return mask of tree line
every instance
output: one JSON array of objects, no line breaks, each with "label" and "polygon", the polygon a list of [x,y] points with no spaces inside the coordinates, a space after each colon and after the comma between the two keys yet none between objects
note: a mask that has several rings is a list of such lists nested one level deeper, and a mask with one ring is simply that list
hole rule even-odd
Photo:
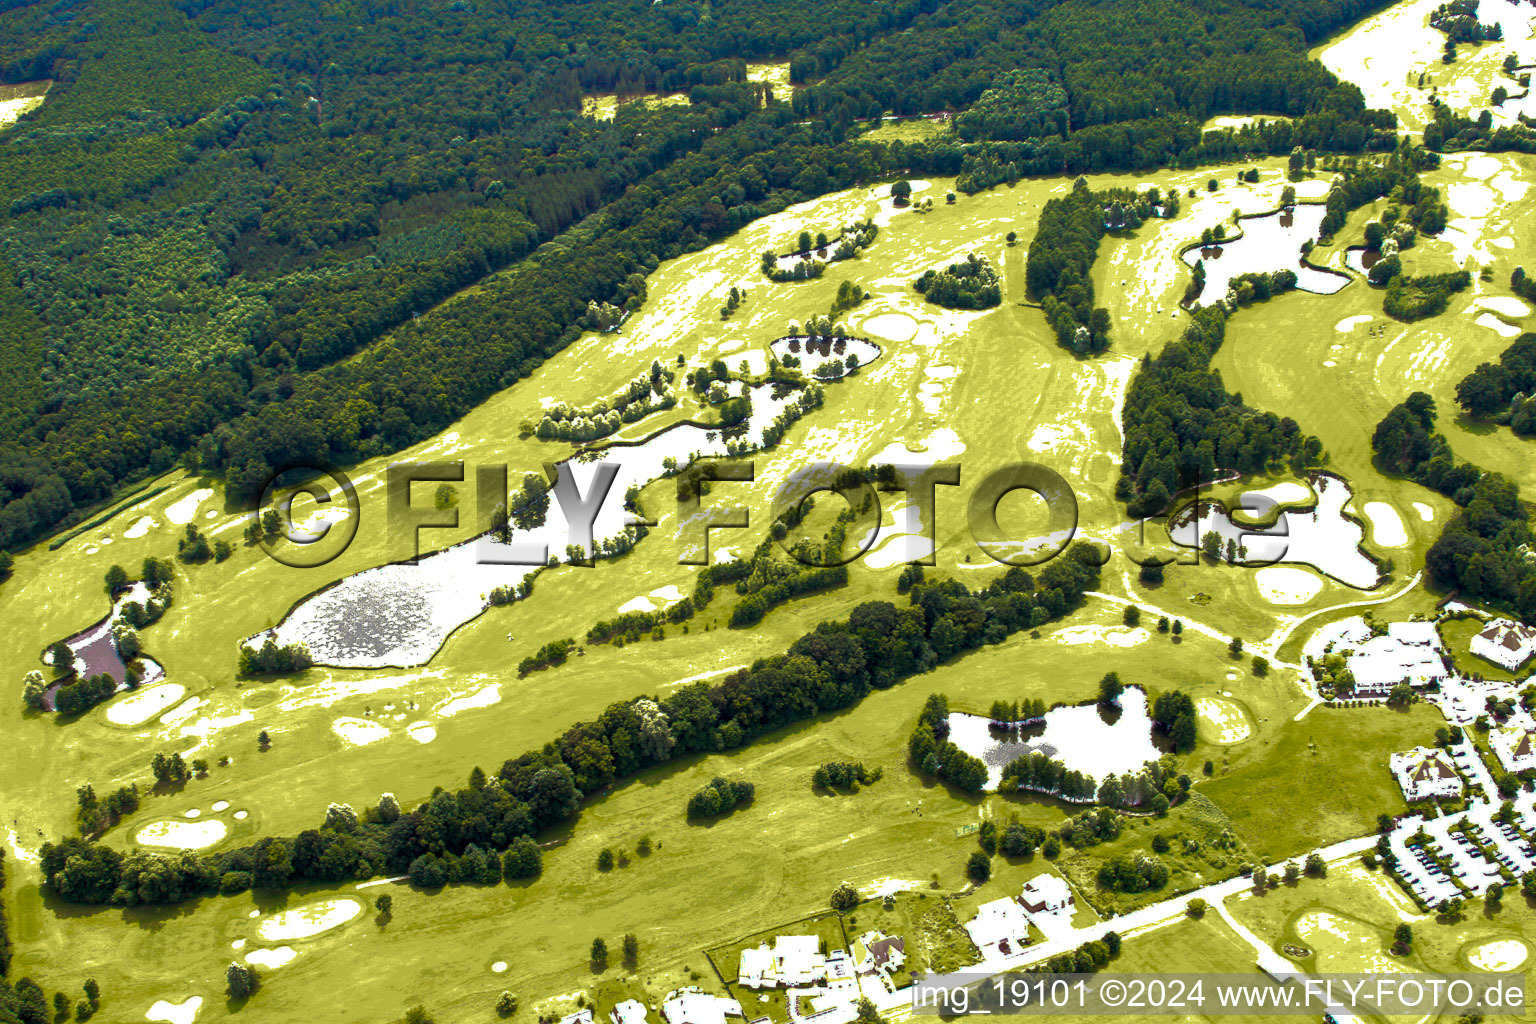
[{"label": "tree line", "polygon": [[43,874],[59,897],[77,903],[126,905],[172,903],[203,894],[347,880],[407,871],[422,857],[437,858],[447,879],[472,845],[485,856],[527,843],[542,830],[577,815],[582,800],[650,766],[690,755],[737,748],[790,723],[855,704],[873,690],[887,688],[968,650],[996,642],[1075,608],[1099,578],[1093,550],[1080,543],[1034,577],[1015,567],[977,592],[949,579],[914,585],[905,609],[885,601],[865,602],[844,620],[824,622],[780,654],[733,673],[717,684],[695,683],[660,699],[645,697],[615,703],[594,721],[579,723],[544,746],[509,759],[492,778],[476,769],[467,788],[439,791],[407,814],[390,795],[360,815],[334,804],[322,826],[291,837],[266,837],[249,846],[214,854],[122,852],[74,837],[45,844],[41,855]]},{"label": "tree line", "polygon": [[1432,397],[1416,391],[1387,414],[1373,432],[1372,449],[1383,466],[1451,498],[1460,508],[1446,523],[1425,557],[1425,568],[1436,585],[1461,591],[1466,597],[1510,608],[1527,621],[1536,620],[1536,566],[1524,555],[1531,538],[1528,514],[1515,481],[1465,462],[1458,463],[1445,437],[1434,430],[1437,413]]}]

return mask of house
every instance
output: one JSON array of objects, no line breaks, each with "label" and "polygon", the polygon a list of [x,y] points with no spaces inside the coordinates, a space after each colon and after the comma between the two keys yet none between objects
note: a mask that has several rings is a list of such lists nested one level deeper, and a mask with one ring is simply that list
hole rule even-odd
[{"label": "house", "polygon": [[777,982],[773,953],[765,942],[758,947],[742,949],[739,956],[738,984],[751,988],[773,987]]},{"label": "house", "polygon": [[973,919],[964,926],[977,948],[986,956],[997,954],[1005,956],[1018,951],[1029,944],[1030,924],[1028,914],[1016,897],[1006,897],[981,905]]},{"label": "house", "polygon": [[893,973],[901,968],[905,961],[904,940],[899,937],[882,937],[867,944],[873,966],[878,971]]},{"label": "house", "polygon": [[591,1008],[587,1007],[566,1016],[561,1019],[560,1024],[594,1024],[594,1016]]},{"label": "house", "polygon": [[1410,802],[1438,797],[1449,798],[1459,797],[1465,788],[1462,780],[1440,751],[1421,746],[1405,753],[1394,753],[1390,759],[1390,767],[1404,794],[1405,799]]},{"label": "house", "polygon": [[617,1004],[610,1013],[612,1024],[647,1024],[647,1010],[644,1004],[636,1000],[630,999]]},{"label": "house", "polygon": [[1493,620],[1471,640],[1470,647],[1471,652],[1510,671],[1518,670],[1536,651],[1536,629],[1524,624],[1501,618]]},{"label": "house", "polygon": [[1064,879],[1058,875],[1047,873],[1041,873],[1025,884],[1019,901],[1026,911],[1032,914],[1053,913],[1071,908],[1075,903],[1074,895]]},{"label": "house", "polygon": [[724,1024],[727,1016],[744,1017],[741,1005],[737,1000],[720,997],[705,993],[695,985],[671,992],[661,1006],[661,1013],[666,1024]]},{"label": "house", "polygon": [[825,981],[827,974],[825,960],[820,951],[820,939],[813,935],[777,936],[773,953],[773,968],[779,984],[788,987],[805,986],[817,981]]},{"label": "house", "polygon": [[1530,769],[1536,769],[1536,731],[1523,727],[1511,726],[1491,731],[1489,738],[1489,744],[1506,770],[1511,773],[1518,773]]}]

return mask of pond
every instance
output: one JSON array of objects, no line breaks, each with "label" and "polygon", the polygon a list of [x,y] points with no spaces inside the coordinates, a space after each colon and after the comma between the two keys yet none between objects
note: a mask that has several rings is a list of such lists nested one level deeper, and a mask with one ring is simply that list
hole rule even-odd
[{"label": "pond", "polygon": [[[835,379],[847,374],[846,359],[854,357],[857,367],[866,367],[881,356],[881,348],[866,339],[849,337],[839,338],[792,335],[778,338],[769,345],[771,350],[782,362],[787,355],[799,359],[802,372],[819,379]],[[827,364],[834,364],[836,372],[820,373],[820,368]]]},{"label": "pond", "polygon": [[[1350,587],[1366,590],[1377,585],[1379,569],[1358,547],[1365,536],[1362,527],[1341,514],[1353,494],[1343,478],[1320,473],[1311,479],[1319,500],[1312,510],[1285,510],[1271,528],[1261,529],[1236,523],[1215,502],[1203,502],[1179,512],[1170,525],[1169,536],[1175,543],[1196,549],[1205,533],[1215,531],[1220,537],[1224,548],[1229,539],[1246,548],[1242,563],[1252,565],[1287,563],[1310,565]],[[1245,493],[1243,518],[1261,519],[1276,503],[1260,492]]]},{"label": "pond", "polygon": [[[246,639],[245,643],[258,647],[269,634],[279,644],[304,643],[316,665],[347,668],[410,667],[426,663],[454,630],[486,610],[489,592],[498,587],[513,587],[539,566],[481,563],[477,542],[459,544],[408,563],[384,565],[355,574],[303,600],[273,629]],[[777,394],[771,384],[751,388],[752,410],[746,424],[727,437],[719,430],[682,422],[639,444],[611,446],[600,451],[600,461],[618,464],[618,473],[592,527],[595,540],[619,537],[633,517],[623,509],[622,498],[630,486],[642,486],[665,475],[668,458],[685,467],[693,456],[714,457],[729,455],[728,446],[761,447],[764,431],[805,393],[796,389]],[[544,543],[550,556],[562,558],[569,541],[569,527],[557,501],[551,500],[545,525],[532,530],[512,530],[512,543]],[[567,460],[582,495],[590,494],[596,463]],[[499,542],[486,540],[491,552],[505,549]]]},{"label": "pond", "polygon": [[1131,686],[1121,695],[1119,711],[1105,711],[1095,704],[1056,707],[1046,712],[1042,723],[1012,732],[994,729],[986,717],[961,713],[949,714],[950,740],[967,753],[980,759],[988,766],[988,787],[995,788],[1001,781],[1003,768],[1015,758],[1037,750],[1098,782],[1111,775],[1136,772],[1161,756],[1152,739],[1152,727],[1145,691]]},{"label": "pond", "polygon": [[1182,259],[1190,268],[1203,259],[1206,273],[1205,285],[1196,301],[1205,306],[1225,297],[1232,279],[1246,273],[1266,273],[1288,268],[1296,272],[1298,289],[1321,294],[1334,294],[1350,282],[1347,277],[1307,266],[1301,261],[1302,242],[1316,239],[1327,209],[1321,204],[1303,203],[1287,209],[1259,216],[1241,218],[1243,235],[1236,240],[1195,247],[1184,252]]}]

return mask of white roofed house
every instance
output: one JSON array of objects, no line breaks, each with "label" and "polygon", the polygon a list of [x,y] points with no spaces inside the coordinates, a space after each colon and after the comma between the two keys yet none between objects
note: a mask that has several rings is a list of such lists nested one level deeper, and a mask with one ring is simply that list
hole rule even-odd
[{"label": "white roofed house", "polygon": [[1030,944],[1030,923],[1028,915],[1017,897],[1005,897],[979,906],[975,917],[964,926],[977,948],[987,957],[995,953],[1005,956],[1015,954]]},{"label": "white roofed house", "polygon": [[740,1003],[736,1000],[705,993],[695,985],[671,992],[661,1005],[661,1013],[666,1024],[724,1024],[727,1016],[744,1017]]},{"label": "white roofed house", "polygon": [[630,999],[618,1003],[610,1013],[612,1024],[647,1024],[647,1010],[644,1004],[636,1000]]},{"label": "white roofed house", "polygon": [[1494,730],[1489,734],[1489,743],[1506,771],[1514,774],[1530,769],[1536,769],[1536,731],[1518,726],[1512,726]]},{"label": "white roofed house", "polygon": [[779,983],[774,964],[774,954],[764,942],[757,947],[741,949],[739,956],[738,984],[751,988],[771,987]]},{"label": "white roofed house", "polygon": [[1019,901],[1030,914],[1052,913],[1070,908],[1075,904],[1075,897],[1065,880],[1057,874],[1043,873],[1034,877],[1024,885]]},{"label": "white roofed house", "polygon": [[594,1024],[594,1019],[593,1010],[589,1007],[579,1010],[562,1018],[559,1024]]},{"label": "white roofed house", "polygon": [[1411,802],[1436,798],[1457,798],[1464,792],[1464,783],[1445,755],[1439,751],[1425,747],[1419,747],[1407,752],[1393,754],[1390,759],[1391,770],[1397,779],[1407,801]]},{"label": "white roofed house", "polygon": [[781,936],[776,938],[773,954],[773,968],[780,984],[788,987],[803,986],[827,979],[827,971],[825,959],[820,951],[820,939],[814,935]]},{"label": "white roofed house", "polygon": [[1536,653],[1536,628],[1507,619],[1494,619],[1470,641],[1470,652],[1510,671],[1516,671]]}]

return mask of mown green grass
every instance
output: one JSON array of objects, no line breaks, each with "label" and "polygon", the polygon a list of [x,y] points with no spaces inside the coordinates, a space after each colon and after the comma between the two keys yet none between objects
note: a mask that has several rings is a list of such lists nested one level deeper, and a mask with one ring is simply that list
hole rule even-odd
[{"label": "mown green grass", "polygon": [[[1433,734],[1431,712],[1317,711],[1292,724],[1306,697],[1287,669],[1259,679],[1220,642],[1189,631],[1180,644],[1154,631],[1131,648],[1060,642],[1056,626],[985,649],[835,715],[788,729],[744,750],[667,765],[597,797],[547,852],[545,877],[525,887],[382,888],[396,896],[395,919],[382,928],[368,916],[300,947],[299,960],[275,972],[249,1009],[282,1020],[327,1002],[341,1020],[382,1021],[421,1001],[448,1019],[485,1019],[502,988],[533,1002],[581,989],[606,1005],[633,994],[650,1002],[681,982],[711,983],[703,951],[821,910],[839,881],[914,880],[891,925],[913,923],[929,964],[958,966],[970,953],[957,926],[983,901],[1012,893],[1047,862],[995,863],[995,879],[962,897],[964,864],[976,842],[954,832],[987,816],[1055,827],[1066,812],[1048,799],[963,795],[923,781],[904,765],[906,737],[928,692],[982,712],[996,699],[1088,700],[1108,670],[1135,684],[1241,701],[1256,726],[1253,738],[1222,747],[1203,737],[1184,766],[1258,856],[1288,856],[1365,829],[1397,798],[1384,758]],[[678,565],[669,485],[648,488],[643,501],[660,519],[651,537],[618,563],[543,573],[531,601],[491,611],[460,629],[424,670],[313,670],[297,678],[235,683],[235,646],[319,586],[386,560],[381,459],[351,470],[362,491],[364,528],[350,550],[322,570],[289,570],[242,546],[229,562],[180,570],[176,606],[143,636],[147,651],[203,704],[182,727],[114,728],[98,710],[69,725],[20,713],[19,700],[0,702],[0,727],[19,740],[0,748],[0,768],[23,846],[71,829],[75,785],[146,781],[149,756],[162,748],[234,763],[180,790],[150,795],[142,812],[104,840],[123,847],[137,824],[223,799],[251,814],[232,842],[316,826],[333,799],[362,805],[391,790],[407,805],[547,740],[611,702],[776,653],[803,632],[869,598],[894,599],[895,568],[856,567],[847,588],[781,607],[753,631],[723,631],[731,594],[665,641],[594,647],[558,668],[517,679],[516,661],[549,640],[575,636],[631,598],[668,584],[691,591],[694,569]],[[749,228],[734,240],[665,265],[650,278],[651,304],[617,336],[587,337],[435,439],[399,456],[507,462],[514,478],[571,450],[517,435],[546,396],[578,404],[609,394],[657,359],[738,357],[829,305],[841,279],[857,280],[874,294],[848,321],[901,312],[922,331],[914,341],[887,340],[885,359],[827,390],[827,407],[796,425],[778,449],[756,456],[757,482],[721,487],[710,499],[750,505],[754,529],[713,541],[744,552],[760,538],[774,486],[810,460],[834,456],[860,466],[892,444],[964,444],[962,487],[939,489],[936,568],[975,587],[999,572],[969,540],[964,505],[974,483],[999,464],[1026,457],[1057,468],[1077,490],[1083,533],[1108,537],[1123,513],[1113,496],[1120,440],[1114,391],[1133,357],[1157,349],[1183,325],[1172,316],[1120,324],[1111,356],[1084,363],[1057,348],[1037,311],[1017,306],[1023,258],[1040,205],[1068,183],[1045,179],[943,205],[947,181],[931,182],[932,214],[897,214],[868,254],[805,286],[769,285],[755,270],[765,246],[884,208],[886,189],[851,191]],[[212,898],[165,911],[83,910],[39,901],[36,868],[13,858],[8,901],[28,970],[51,987],[74,987],[87,970],[100,980],[114,1015],[137,1018],[154,1000],[204,994],[203,1020],[223,1014],[221,977],[235,939],[250,934],[251,897]],[[173,473],[170,490],[61,546],[23,553],[1,599],[10,615],[0,648],[18,678],[47,643],[99,619],[107,605],[99,582],[108,565],[172,554],[177,533],[161,510],[201,483]],[[1144,589],[1118,549],[1104,569],[1102,589],[1257,643],[1288,616],[1362,597],[1333,583],[1301,610],[1265,605],[1245,569],[1176,565],[1161,588]],[[1437,510],[1433,525],[1398,505],[1414,539],[1398,560],[1405,573],[1450,507],[1445,500],[1380,476],[1358,457],[1361,430],[1341,392],[1305,401],[1222,370],[1252,405],[1291,415],[1324,439],[1363,500],[1421,500]],[[975,249],[1000,260],[1010,290],[999,310],[961,319],[925,306],[909,287],[919,272]],[[1291,353],[1263,381],[1296,373],[1296,347],[1328,334],[1341,306],[1367,294],[1354,286],[1329,301],[1297,294],[1235,317],[1223,358],[1246,351],[1272,316]],[[1246,963],[1218,923],[1178,925],[1127,945],[1127,963],[1176,965],[1181,941],[1201,963]],[[686,822],[686,797],[715,774],[743,775],[758,785],[753,806],[708,826]],[[1147,260],[1199,228],[1191,206],[1181,219],[1105,245],[1104,273]],[[810,771],[835,758],[882,766],[886,778],[854,796],[813,793]],[[391,737],[363,748],[346,745],[330,728],[338,716],[382,715]],[[439,701],[497,683],[500,703],[444,720],[429,713]],[[1121,607],[1094,598],[1066,626],[1119,626]],[[748,283],[749,302],[729,323],[718,320],[719,287]],[[1063,858],[1073,881],[1090,880],[1113,846]],[[624,932],[641,937],[640,969],[632,977],[616,960]],[[605,936],[615,964],[594,974],[585,961],[592,937]],[[1005,524],[1021,532],[1041,521],[1027,503],[1003,507]],[[1146,844],[1154,827],[1192,828],[1176,810],[1165,825],[1137,825],[1123,843]],[[629,866],[598,873],[600,849],[628,850]],[[421,746],[403,726],[430,718],[439,738]],[[1133,311],[1106,278],[1099,295],[1128,317]],[[143,513],[161,524],[136,540],[124,532]],[[1167,309],[1183,285],[1175,274],[1155,299]],[[429,545],[468,537],[468,527],[428,536]],[[649,858],[634,853],[645,833],[657,844]],[[259,730],[273,734],[272,750],[256,752]],[[464,484],[459,504],[473,509],[472,484]],[[1204,205],[1220,217],[1225,192]],[[1136,186],[1136,176],[1093,181]]]}]

